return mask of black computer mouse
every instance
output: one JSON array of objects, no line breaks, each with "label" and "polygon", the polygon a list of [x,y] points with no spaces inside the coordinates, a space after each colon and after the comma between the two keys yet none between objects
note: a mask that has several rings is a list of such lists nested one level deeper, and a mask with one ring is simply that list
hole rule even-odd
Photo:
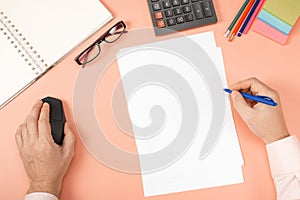
[{"label": "black computer mouse", "polygon": [[50,106],[50,114],[49,118],[50,120],[51,132],[53,139],[56,144],[61,145],[63,144],[64,134],[64,125],[66,120],[65,118],[62,101],[58,99],[51,97],[47,97],[41,100],[45,103],[48,103]]}]

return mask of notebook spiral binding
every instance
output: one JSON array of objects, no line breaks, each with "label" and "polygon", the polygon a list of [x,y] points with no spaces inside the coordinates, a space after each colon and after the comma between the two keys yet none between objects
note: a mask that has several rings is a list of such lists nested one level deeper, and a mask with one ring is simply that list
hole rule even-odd
[{"label": "notebook spiral binding", "polygon": [[31,44],[27,40],[26,38],[20,31],[4,13],[3,11],[0,11],[0,34],[2,34],[6,39],[10,41],[10,43],[17,52],[31,69],[37,75],[42,74],[48,67],[47,63],[41,57]]}]

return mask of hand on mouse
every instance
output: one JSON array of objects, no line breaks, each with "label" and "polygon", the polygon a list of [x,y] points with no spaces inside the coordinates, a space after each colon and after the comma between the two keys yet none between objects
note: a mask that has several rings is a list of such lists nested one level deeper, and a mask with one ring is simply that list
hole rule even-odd
[{"label": "hand on mouse", "polygon": [[15,136],[17,144],[23,164],[30,181],[30,187],[27,193],[38,192],[45,192],[53,194],[59,198],[61,190],[62,181],[64,176],[68,169],[74,154],[75,135],[74,133],[67,123],[65,123],[64,134],[65,132],[65,136],[62,147],[55,144],[51,135],[51,130],[49,122],[49,105],[39,100],[34,106],[23,124],[20,125]]},{"label": "hand on mouse", "polygon": [[[251,78],[246,80],[241,81],[235,84],[230,87],[233,91],[231,95],[234,106],[243,119],[251,130],[267,144],[281,139],[289,136],[289,135],[283,115],[279,95],[276,91],[270,88],[255,78]],[[273,99],[278,105],[274,107],[260,103],[258,103],[248,100],[244,99],[238,91],[240,91],[254,95],[267,96]]]}]

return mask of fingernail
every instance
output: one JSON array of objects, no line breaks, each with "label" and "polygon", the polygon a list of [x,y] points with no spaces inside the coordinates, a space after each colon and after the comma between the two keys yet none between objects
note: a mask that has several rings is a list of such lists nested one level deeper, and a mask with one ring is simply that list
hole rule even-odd
[{"label": "fingernail", "polygon": [[234,99],[237,95],[237,92],[235,91],[233,91],[231,95]]},{"label": "fingernail", "polygon": [[47,103],[43,103],[43,107],[45,108],[49,106],[49,104]]}]

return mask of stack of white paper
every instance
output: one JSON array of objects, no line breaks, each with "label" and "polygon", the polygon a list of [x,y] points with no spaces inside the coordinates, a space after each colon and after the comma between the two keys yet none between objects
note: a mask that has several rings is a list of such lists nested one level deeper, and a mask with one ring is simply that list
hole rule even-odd
[{"label": "stack of white paper", "polygon": [[[235,128],[228,96],[225,97],[225,118],[223,127],[219,138],[210,154],[203,159],[199,159],[200,150],[208,133],[209,126],[212,122],[212,105],[210,93],[216,91],[208,91],[204,77],[199,73],[183,55],[179,55],[169,49],[165,50],[161,48],[162,43],[170,44],[179,42],[180,38],[171,40],[159,42],[120,50],[118,54],[118,63],[133,129],[136,139],[137,150],[140,156],[140,163],[142,174],[142,178],[145,196],[151,196],[226,185],[232,184],[243,183],[242,165],[244,164]],[[154,154],[167,147],[174,142],[181,127],[183,108],[179,98],[175,92],[164,83],[158,83],[157,80],[149,81],[149,76],[154,76],[145,70],[145,73],[137,73],[130,76],[130,81],[126,80],[126,76],[138,69],[142,70],[151,68],[151,66],[159,66],[173,70],[183,78],[189,85],[194,94],[198,106],[193,109],[199,110],[199,124],[195,133],[195,137],[186,150],[178,159],[173,162],[155,169],[150,166],[154,163],[163,163],[162,158],[158,156],[156,160],[152,163],[147,162],[141,158],[144,155]],[[221,48],[217,47],[214,38],[213,32],[198,34],[187,37],[202,47],[213,62],[222,81],[224,87],[219,89],[227,88],[225,71],[222,56]],[[163,121],[159,130],[156,130],[157,134],[143,136],[140,131],[147,128],[157,121],[152,117],[162,114],[159,109],[155,115],[153,108],[158,106],[163,110]],[[133,86],[135,78],[141,80],[145,80],[145,84],[140,81],[135,81],[141,85]],[[182,46],[187,52],[192,51],[188,45]],[[167,73],[164,78],[168,81],[169,77]],[[157,44],[160,44],[159,48],[155,48]],[[160,70],[156,71],[159,75]]]}]

